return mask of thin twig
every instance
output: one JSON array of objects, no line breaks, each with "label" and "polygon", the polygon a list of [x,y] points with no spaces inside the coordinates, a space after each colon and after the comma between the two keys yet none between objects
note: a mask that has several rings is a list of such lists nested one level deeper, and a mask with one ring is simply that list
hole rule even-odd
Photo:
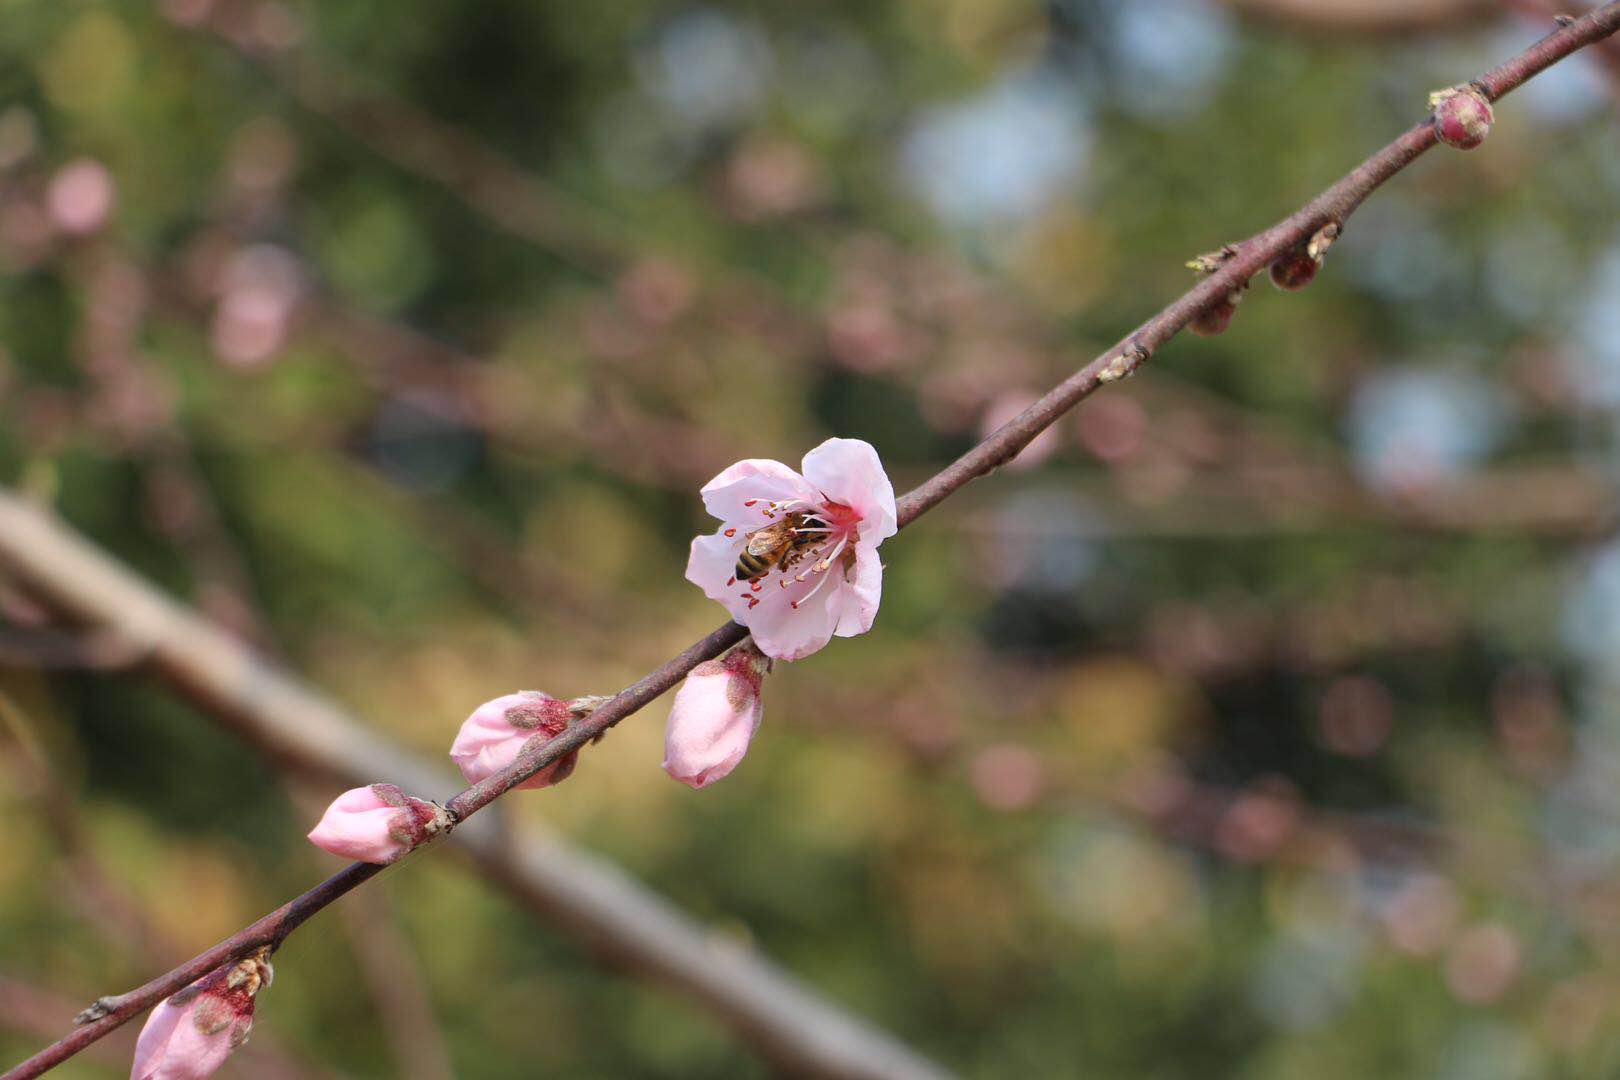
[{"label": "thin twig", "polygon": [[[945,469],[899,501],[899,521],[903,527],[971,481],[1012,458],[1039,433],[1100,386],[1128,376],[1205,309],[1241,287],[1273,259],[1330,223],[1341,226],[1369,194],[1435,144],[1433,126],[1426,120],[1414,126],[1288,219],[1232,248],[1232,255],[1204,280]],[[311,915],[381,871],[382,867],[356,863],[182,966],[134,991],[97,1003],[96,1019],[7,1073],[0,1080],[20,1080],[41,1075],[102,1035],[216,967],[257,947],[274,947]],[[459,823],[540,769],[598,737],[680,681],[697,664],[713,658],[747,635],[744,628],[730,621],[613,698],[591,715],[547,743],[527,745],[512,765],[457,795],[447,807]],[[1620,0],[1614,1],[1563,27],[1472,83],[1488,98],[1497,99],[1576,50],[1620,30]]]},{"label": "thin twig", "polygon": [[[607,863],[556,837],[507,837],[485,816],[454,831],[449,842],[518,904],[538,914],[547,926],[590,947],[603,961],[669,986],[731,1025],[767,1060],[785,1074],[836,1077],[938,1077],[939,1070],[896,1041],[777,970],[750,945],[717,937]],[[66,619],[117,637],[148,657],[148,667],[232,732],[299,776],[357,787],[384,775],[423,796],[453,792],[439,771],[372,732],[316,691],[260,659],[248,646],[173,603],[50,515],[0,490],[0,568]]]},{"label": "thin twig", "polygon": [[[1533,20],[1558,21],[1571,17],[1569,6],[1557,0],[1501,0],[1507,7]],[[1601,67],[1613,91],[1620,96],[1620,41],[1609,39],[1594,43],[1591,54]]]}]

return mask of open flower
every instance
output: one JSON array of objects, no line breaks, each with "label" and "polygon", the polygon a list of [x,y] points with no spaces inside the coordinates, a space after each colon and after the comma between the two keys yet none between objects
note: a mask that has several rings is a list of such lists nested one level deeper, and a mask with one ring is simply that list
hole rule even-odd
[{"label": "open flower", "polygon": [[313,843],[332,854],[359,861],[380,864],[391,863],[412,849],[437,837],[448,829],[450,820],[444,808],[435,803],[407,795],[396,785],[380,783],[347,791],[334,800],[308,837]]},{"label": "open flower", "polygon": [[[565,731],[572,720],[585,718],[608,699],[600,696],[588,696],[570,700],[556,699],[542,692],[529,690],[501,696],[478,707],[463,724],[450,750],[450,755],[469,783],[476,783],[512,764],[526,742],[537,736],[548,741]],[[536,789],[560,782],[573,773],[579,755],[576,749],[514,787],[518,789]]]},{"label": "open flower", "polygon": [[257,993],[270,985],[273,973],[263,950],[212,972],[156,1005],[138,1037],[131,1072],[131,1080],[199,1080],[217,1071],[232,1051],[246,1040],[251,1029]]},{"label": "open flower", "polygon": [[742,759],[762,718],[762,681],[772,661],[747,640],[718,660],[705,662],[692,670],[675,696],[666,730],[665,771],[673,778],[698,790],[728,775]]},{"label": "open flower", "polygon": [[749,458],[726,469],[701,489],[706,509],[724,524],[715,534],[694,538],[686,576],[750,630],[762,652],[777,659],[796,660],[817,651],[835,635],[845,637],[866,633],[874,621],[881,597],[882,567],[877,554],[879,544],[898,530],[893,488],[873,447],[861,440],[831,438],[805,455],[800,473],[775,460]]}]

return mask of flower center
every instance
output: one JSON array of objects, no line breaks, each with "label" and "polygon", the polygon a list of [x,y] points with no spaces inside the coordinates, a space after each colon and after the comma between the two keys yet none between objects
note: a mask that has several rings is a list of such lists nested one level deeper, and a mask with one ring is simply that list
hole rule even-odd
[{"label": "flower center", "polygon": [[[783,546],[770,571],[749,582],[741,595],[751,609],[779,593],[795,611],[840,572],[845,578],[855,562],[854,542],[858,539],[858,525],[863,518],[851,507],[824,499],[818,505],[798,499],[782,501],[749,500],[743,505],[766,519],[760,526],[744,535],[749,542],[766,531]],[[737,529],[727,529],[726,535],[733,535]],[[735,576],[728,584],[736,584]]]}]

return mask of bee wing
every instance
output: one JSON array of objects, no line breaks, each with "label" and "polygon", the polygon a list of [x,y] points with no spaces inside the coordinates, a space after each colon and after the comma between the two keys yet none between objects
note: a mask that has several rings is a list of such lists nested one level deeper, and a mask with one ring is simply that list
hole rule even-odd
[{"label": "bee wing", "polygon": [[785,523],[776,523],[758,531],[748,538],[746,549],[750,555],[762,557],[767,556],[778,550],[790,540],[789,526]]}]

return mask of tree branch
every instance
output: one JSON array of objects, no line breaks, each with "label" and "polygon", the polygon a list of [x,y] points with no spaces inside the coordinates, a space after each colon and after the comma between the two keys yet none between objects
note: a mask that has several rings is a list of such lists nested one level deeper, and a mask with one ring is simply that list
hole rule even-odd
[{"label": "tree branch", "polygon": [[[1415,125],[1289,218],[1233,247],[1230,257],[1201,282],[956,461],[900,500],[899,521],[904,527],[964,485],[1012,458],[1036,435],[1103,384],[1125,378],[1208,307],[1244,285],[1274,258],[1330,223],[1341,226],[1366,197],[1436,143],[1433,127],[1426,119]],[[276,946],[309,916],[381,871],[381,867],[356,863],[175,970],[132,992],[98,1003],[98,1018],[5,1074],[0,1080],[18,1080],[38,1076],[133,1016],[225,962],[263,945]],[[696,664],[715,657],[747,635],[743,628],[730,621],[613,698],[592,714],[549,742],[527,745],[512,765],[457,795],[447,806],[459,823],[534,773],[599,736],[681,680]],[[1473,82],[1490,99],[1497,99],[1571,53],[1620,29],[1620,0],[1616,0],[1563,27]],[[12,498],[0,498],[0,560],[25,566],[43,554],[16,542],[60,529]],[[872,1071],[869,1059],[851,1072],[823,1071],[827,1075],[937,1075],[933,1067],[907,1055],[908,1068]],[[194,672],[209,682],[241,676],[240,657],[218,657],[226,661],[225,670]],[[72,582],[55,582],[60,591],[74,592]],[[153,641],[154,655],[161,655],[162,643]]]},{"label": "tree branch", "polygon": [[[556,838],[517,840],[481,820],[456,829],[449,842],[519,903],[541,914],[549,925],[584,942],[606,960],[677,988],[735,1028],[766,1059],[787,1073],[834,1077],[938,1077],[940,1071],[885,1034],[795,982],[746,945],[718,942],[709,932],[605,863]],[[354,787],[385,776],[419,794],[441,796],[453,792],[443,773],[372,732],[316,691],[256,657],[247,646],[171,602],[47,513],[0,490],[0,571],[65,617],[118,640],[145,657],[146,666],[234,733],[300,775]],[[27,1064],[50,1067],[125,1019],[169,993],[166,982],[108,1000],[109,1017],[68,1036],[75,1041]],[[250,927],[201,960],[270,942],[291,929],[280,910]],[[319,888],[301,900],[316,903],[331,900],[381,868],[355,866]],[[169,980],[184,986],[185,971]]]},{"label": "tree branch", "polygon": [[[1506,7],[1516,11],[1532,20],[1560,20],[1568,17],[1569,7],[1558,0],[1502,0]],[[1620,95],[1620,41],[1612,38],[1594,43],[1591,55],[1601,67],[1615,93]]]}]

